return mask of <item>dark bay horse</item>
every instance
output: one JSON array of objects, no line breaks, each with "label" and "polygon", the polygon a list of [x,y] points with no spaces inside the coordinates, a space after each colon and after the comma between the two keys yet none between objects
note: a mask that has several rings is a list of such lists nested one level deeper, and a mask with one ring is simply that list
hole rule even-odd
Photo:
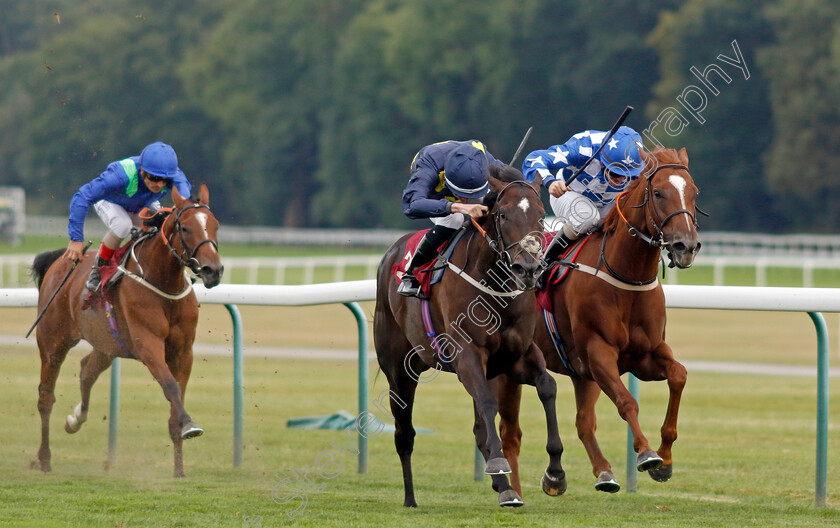
[{"label": "dark bay horse", "polygon": [[[548,494],[559,495],[566,490],[565,474],[561,466],[562,445],[557,426],[555,405],[556,383],[546,370],[544,357],[533,341],[537,312],[530,291],[506,297],[518,290],[532,290],[540,271],[537,257],[544,209],[539,197],[540,181],[526,182],[518,170],[508,166],[500,169],[491,165],[488,179],[493,190],[484,199],[490,213],[481,220],[482,232],[473,228],[456,247],[448,262],[462,269],[445,273],[441,282],[432,287],[429,303],[431,318],[438,335],[432,342],[421,319],[421,300],[398,295],[391,269],[404,255],[408,235],[397,241],[385,255],[379,267],[374,325],[375,346],[379,363],[388,380],[391,390],[390,406],[395,420],[395,446],[402,465],[406,507],[415,507],[411,462],[415,433],[412,423],[412,410],[417,383],[431,381],[442,370],[455,372],[473,400],[476,419],[474,430],[476,441],[486,460],[485,473],[491,474],[502,506],[518,506],[522,504],[519,494],[511,488],[504,475],[510,472],[510,466],[503,456],[501,441],[494,428],[498,406],[487,380],[504,373],[517,382],[536,386],[546,414],[550,463],[541,482]],[[419,375],[430,368],[437,370],[433,374]],[[516,285],[509,288],[503,282]]]},{"label": "dark bay horse", "polygon": [[[658,149],[651,154],[645,153],[646,165],[643,177],[631,184],[604,220],[603,230],[593,234],[582,248],[576,261],[583,265],[578,269],[572,269],[563,281],[554,285],[551,295],[554,320],[565,347],[567,362],[562,360],[543,320],[536,326],[535,341],[544,353],[548,370],[572,377],[577,407],[576,428],[592,464],[598,491],[617,492],[620,487],[595,438],[596,421],[595,405],[601,390],[608,395],[632,431],[638,471],[647,471],[653,479],[662,482],[669,480],[672,473],[672,445],[677,437],[677,418],[681,395],[686,381],[686,369],[674,359],[672,351],[665,341],[666,312],[664,294],[657,277],[661,251],[665,249],[672,264],[680,268],[690,268],[700,245],[695,218],[697,188],[688,170],[688,157],[684,148],[678,152],[673,149]],[[661,430],[661,444],[655,453],[638,424],[638,404],[619,378],[626,371],[645,381],[667,380],[670,394],[666,415]],[[520,491],[517,463],[522,433],[518,424],[520,391],[514,380],[499,377],[494,388],[500,402],[500,426],[505,454],[513,468],[512,485]],[[586,267],[599,270],[597,277],[582,270]]]},{"label": "dark bay horse", "polygon": [[[91,387],[101,373],[109,367],[115,357],[129,357],[142,361],[162,387],[165,397],[172,403],[168,429],[174,445],[174,475],[183,477],[182,440],[200,435],[204,431],[193,422],[184,407],[184,397],[193,362],[192,350],[198,318],[198,304],[184,267],[192,269],[208,288],[219,284],[223,270],[216,243],[219,224],[209,208],[209,193],[206,186],[201,185],[197,202],[181,197],[174,186],[172,190],[175,207],[163,223],[158,234],[142,241],[134,249],[135,258],[129,259],[126,268],[130,273],[108,295],[112,310],[108,316],[102,302],[84,302],[88,293],[84,285],[95,255],[86,255],[56,296],[38,324],[36,333],[41,362],[38,408],[40,414],[42,439],[38,455],[41,471],[51,471],[51,453],[49,445],[49,419],[55,399],[54,390],[59,370],[69,350],[84,338],[92,347],[93,351],[81,360],[81,401],[67,418],[65,428],[68,433],[76,433],[87,418]],[[61,257],[64,249],[38,254],[33,265],[33,273],[39,288],[39,314],[70,270],[71,262]]]}]

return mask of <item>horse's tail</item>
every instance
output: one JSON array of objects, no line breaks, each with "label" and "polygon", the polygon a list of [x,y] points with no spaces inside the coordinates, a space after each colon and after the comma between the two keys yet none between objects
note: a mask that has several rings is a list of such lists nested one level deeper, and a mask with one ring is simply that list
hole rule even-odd
[{"label": "horse's tail", "polygon": [[49,267],[67,250],[65,248],[61,249],[44,251],[36,256],[30,269],[30,276],[35,281],[39,290]]}]

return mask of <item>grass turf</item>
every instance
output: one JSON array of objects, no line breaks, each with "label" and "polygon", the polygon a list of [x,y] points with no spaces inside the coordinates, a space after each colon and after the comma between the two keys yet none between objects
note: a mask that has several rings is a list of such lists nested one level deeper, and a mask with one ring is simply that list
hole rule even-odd
[{"label": "grass turf", "polygon": [[[570,489],[564,497],[552,498],[541,493],[538,482],[546,463],[544,417],[533,388],[524,390],[522,427],[525,433],[521,463],[526,507],[500,510],[487,478],[481,484],[472,480],[473,446],[471,401],[454,376],[444,375],[418,389],[414,425],[435,429],[435,435],[418,435],[413,459],[418,510],[403,509],[401,468],[388,433],[371,439],[368,474],[356,473],[357,457],[334,448],[333,443],[348,443],[343,432],[286,429],[288,418],[330,413],[342,409],[356,413],[356,366],[354,362],[248,357],[245,364],[245,451],[243,468],[232,469],[232,377],[228,358],[197,356],[187,396],[187,409],[207,434],[185,443],[186,480],[172,478],[172,454],[166,426],[168,407],[159,387],[141,364],[123,361],[118,456],[115,466],[103,471],[107,450],[108,377],[104,375],[94,389],[90,419],[76,436],[63,432],[63,420],[78,401],[78,361],[84,353],[72,350],[59,379],[52,422],[53,473],[30,470],[40,438],[36,406],[38,358],[33,348],[13,347],[2,356],[3,400],[0,419],[4,423],[0,448],[0,526],[250,526],[261,516],[261,526],[412,526],[416,524],[441,526],[830,526],[840,522],[840,474],[840,442],[835,424],[829,438],[828,508],[813,507],[815,428],[815,392],[813,379],[691,373],[682,404],[673,480],[662,485],[639,473],[639,492],[610,495],[596,492],[585,450],[576,438],[571,383],[558,377],[558,417],[566,449],[563,458]],[[625,483],[626,427],[604,397],[598,404],[600,444],[621,483]],[[642,383],[641,424],[655,446],[667,399],[665,383]],[[313,487],[324,489],[316,494],[295,479],[329,450],[338,456],[329,468],[336,476],[328,480],[309,473]],[[288,515],[303,504],[299,498],[280,505],[272,499],[272,489],[285,477],[291,480],[279,498],[293,489],[306,491],[306,504],[293,519]],[[381,375],[371,387],[372,398],[388,386]],[[833,378],[830,391],[837,395],[840,383]],[[831,408],[837,408],[840,398],[832,396]]]}]

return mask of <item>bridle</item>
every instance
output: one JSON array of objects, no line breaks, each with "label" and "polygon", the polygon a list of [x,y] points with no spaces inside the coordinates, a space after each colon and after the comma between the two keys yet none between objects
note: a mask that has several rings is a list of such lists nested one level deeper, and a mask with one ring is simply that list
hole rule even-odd
[{"label": "bridle", "polygon": [[[666,241],[664,235],[664,230],[666,223],[676,216],[683,214],[687,214],[696,230],[698,226],[695,213],[687,209],[679,209],[669,213],[663,220],[656,209],[655,202],[651,199],[652,191],[651,181],[655,173],[665,168],[669,168],[688,171],[688,167],[684,164],[670,163],[657,166],[645,176],[646,180],[645,186],[644,200],[641,204],[630,206],[634,208],[645,207],[649,223],[656,233],[655,237],[647,235],[632,225],[626,218],[621,209],[620,201],[629,191],[625,191],[616,197],[615,207],[619,216],[624,222],[632,237],[638,237],[650,246],[668,251],[669,267],[675,267],[672,253],[669,249],[670,242]],[[599,266],[602,262],[609,272],[619,281],[636,286],[641,286],[653,283],[656,279],[656,274],[650,279],[642,281],[636,281],[624,278],[615,271],[607,262],[604,251],[606,240],[606,234],[602,241],[599,259]],[[695,205],[695,211],[700,214],[709,215]]]},{"label": "bridle", "polygon": [[171,244],[169,237],[161,230],[161,234],[167,247],[172,254],[181,265],[187,267],[197,275],[200,273],[200,264],[195,256],[200,247],[205,244],[210,243],[218,252],[218,245],[216,241],[210,238],[206,238],[198,243],[193,249],[188,251],[188,247],[182,233],[182,226],[180,220],[181,215],[188,210],[203,208],[210,210],[209,205],[197,203],[189,205],[181,209],[176,209],[174,220],[174,230],[178,235],[180,246],[180,253]]},{"label": "bridle", "polygon": [[[539,253],[540,247],[540,242],[538,237],[529,234],[518,241],[505,245],[501,227],[502,220],[500,211],[494,211],[490,215],[494,228],[497,239],[490,238],[487,233],[475,220],[471,218],[473,224],[479,232],[486,240],[490,248],[500,254],[506,265],[510,266],[514,261],[523,251],[527,252],[536,258]],[[496,204],[498,204],[504,192],[513,185],[523,185],[534,193],[539,201],[539,193],[528,181],[522,180],[515,180],[507,184],[497,195]],[[510,250],[516,246],[519,246],[519,250],[511,257]]]},{"label": "bridle", "polygon": [[[668,246],[669,242],[665,241],[663,231],[666,224],[674,217],[681,214],[685,214],[689,216],[693,225],[697,228],[698,224],[694,213],[686,209],[679,209],[674,211],[667,215],[664,219],[660,220],[660,216],[656,210],[654,202],[651,198],[652,189],[651,184],[653,175],[660,170],[666,168],[670,168],[688,171],[687,165],[673,163],[659,165],[652,171],[646,175],[646,181],[645,198],[642,204],[631,206],[636,209],[650,205],[647,209],[648,219],[656,232],[656,237],[654,238],[643,233],[632,225],[626,218],[621,210],[620,204],[620,200],[628,191],[621,193],[616,199],[616,208],[620,217],[625,223],[632,236],[638,237],[644,241],[650,246],[662,249]],[[708,216],[707,214],[695,206],[695,210],[699,213]]]}]

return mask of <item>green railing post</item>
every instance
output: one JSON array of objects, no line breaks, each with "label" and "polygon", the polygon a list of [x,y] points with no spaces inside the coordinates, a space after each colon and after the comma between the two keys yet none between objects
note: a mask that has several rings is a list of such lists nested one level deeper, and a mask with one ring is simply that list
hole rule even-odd
[{"label": "green railing post", "polygon": [[[627,431],[627,448],[626,491],[630,493],[635,493],[637,489],[637,478],[636,461],[637,455],[634,448],[634,440],[632,430],[628,424]],[[639,398],[639,380],[632,374],[628,372],[628,389],[630,393],[638,402]]]},{"label": "green railing post", "polygon": [[109,466],[111,466],[115,463],[118,428],[119,400],[120,370],[120,358],[116,358],[112,361],[111,368],[110,391],[109,418],[108,460]]},{"label": "green railing post", "polygon": [[482,482],[484,477],[485,463],[484,457],[479,448],[475,445],[474,466],[474,480],[477,482]]},{"label": "green railing post", "polygon": [[243,351],[242,320],[237,305],[227,304],[225,306],[229,312],[233,323],[233,339],[234,343],[233,356],[233,396],[234,406],[233,415],[234,421],[233,430],[233,468],[241,467],[243,460],[243,422],[244,394]]},{"label": "green railing post", "polygon": [[828,354],[828,332],[824,317],[818,312],[808,312],[816,328],[818,341],[817,402],[817,432],[815,492],[815,506],[820,507],[826,507],[827,483],[828,416],[828,393],[829,389],[828,380],[829,361]]},{"label": "green railing post", "polygon": [[[342,303],[351,310],[356,318],[358,329],[358,360],[359,364],[358,369],[358,404],[359,416],[368,411],[368,387],[369,377],[368,352],[368,328],[366,316],[358,303],[354,302]],[[362,474],[367,473],[368,459],[368,439],[359,429],[358,434],[358,447],[359,451],[358,462],[358,473]]]}]

